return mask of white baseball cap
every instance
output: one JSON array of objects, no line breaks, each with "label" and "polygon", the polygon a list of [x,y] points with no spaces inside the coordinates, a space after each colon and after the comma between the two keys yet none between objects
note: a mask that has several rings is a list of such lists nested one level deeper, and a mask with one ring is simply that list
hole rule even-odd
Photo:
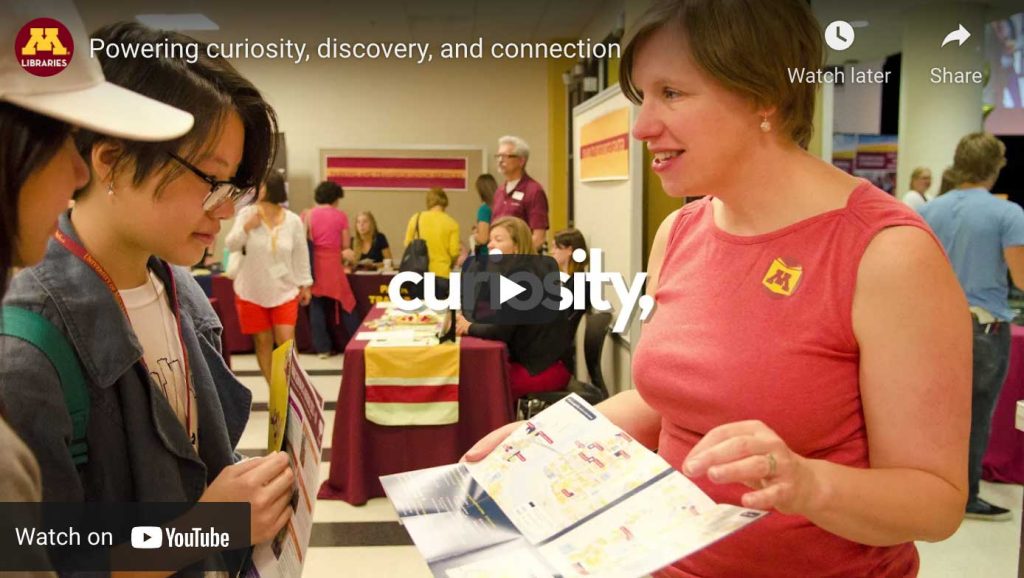
[{"label": "white baseball cap", "polygon": [[[99,61],[90,55],[88,34],[71,0],[0,0],[0,99],[31,111],[110,136],[141,141],[158,141],[175,139],[192,129],[194,120],[191,114],[106,81]],[[22,66],[17,38],[23,27],[35,18],[50,18],[59,21],[70,32],[74,45],[70,61],[64,69],[51,76],[35,76]]]}]

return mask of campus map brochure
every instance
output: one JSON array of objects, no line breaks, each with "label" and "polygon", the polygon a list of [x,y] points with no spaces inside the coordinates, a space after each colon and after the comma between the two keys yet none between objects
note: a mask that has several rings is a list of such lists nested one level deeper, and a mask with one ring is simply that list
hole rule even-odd
[{"label": "campus map brochure", "polygon": [[319,473],[324,425],[324,401],[301,366],[292,340],[274,350],[271,374],[270,395],[268,406],[270,416],[268,449],[272,452],[282,450],[288,453],[295,480],[291,504],[294,514],[288,523],[272,541],[255,546],[252,556],[252,567],[247,574],[248,578],[300,577],[308,550],[319,483]]},{"label": "campus map brochure", "polygon": [[382,484],[398,515],[435,576],[449,578],[640,577],[673,563],[762,517],[768,513],[715,502],[665,461],[620,430],[575,393],[543,411],[512,434],[484,460],[471,464],[461,463],[381,477]]}]

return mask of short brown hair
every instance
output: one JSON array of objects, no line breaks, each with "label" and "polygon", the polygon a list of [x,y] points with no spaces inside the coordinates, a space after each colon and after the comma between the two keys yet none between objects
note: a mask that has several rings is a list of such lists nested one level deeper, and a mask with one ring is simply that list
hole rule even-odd
[{"label": "short brown hair", "polygon": [[967,135],[961,139],[957,146],[954,158],[953,168],[959,178],[959,184],[969,183],[976,184],[997,176],[999,172],[1006,164],[1005,154],[1006,146],[997,138],[989,133],[980,132]]},{"label": "short brown hair", "polygon": [[775,106],[778,112],[777,125],[794,141],[806,149],[813,132],[814,107],[817,84],[789,81],[788,69],[820,70],[824,63],[821,30],[806,0],[657,0],[636,24],[635,31],[624,50],[620,70],[620,84],[625,96],[638,105],[643,99],[632,80],[635,54],[639,46],[655,32],[665,27],[676,27],[687,40],[693,60],[705,73],[726,89],[750,100],[759,106]]},{"label": "short brown hair", "polygon": [[493,222],[490,227],[492,231],[496,228],[503,228],[508,232],[516,248],[516,254],[536,254],[533,244],[532,237],[532,232],[528,224],[520,218],[508,216],[500,218]]},{"label": "short brown hair", "polygon": [[427,192],[426,203],[428,209],[432,208],[435,206],[441,206],[447,208],[449,203],[448,198],[444,190],[439,187],[433,187]]}]

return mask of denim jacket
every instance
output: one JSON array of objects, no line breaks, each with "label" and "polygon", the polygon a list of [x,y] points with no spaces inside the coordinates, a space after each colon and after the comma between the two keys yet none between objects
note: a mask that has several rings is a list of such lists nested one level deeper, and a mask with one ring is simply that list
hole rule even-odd
[{"label": "denim jacket", "polygon": [[[88,464],[76,469],[68,449],[73,430],[58,376],[44,354],[26,342],[0,335],[0,401],[9,423],[34,453],[41,468],[44,501],[80,501],[195,502],[222,469],[236,461],[235,448],[247,423],[252,393],[232,375],[220,354],[221,325],[201,288],[184,268],[172,267],[181,320],[183,344],[187,351],[198,412],[198,455],[171,406],[140,363],[144,353],[129,321],[106,284],[87,264],[51,238],[43,262],[16,274],[3,302],[40,313],[67,336],[80,361],[89,388],[90,414],[87,430]],[[167,266],[153,257],[148,265],[170,289]],[[78,241],[67,212],[59,219],[59,230]]]}]

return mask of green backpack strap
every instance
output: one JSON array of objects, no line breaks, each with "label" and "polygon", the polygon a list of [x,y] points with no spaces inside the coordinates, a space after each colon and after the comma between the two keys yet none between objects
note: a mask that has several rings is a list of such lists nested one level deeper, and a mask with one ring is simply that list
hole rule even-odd
[{"label": "green backpack strap", "polygon": [[67,339],[49,320],[35,312],[13,306],[2,306],[3,325],[0,329],[0,334],[18,338],[31,344],[41,351],[48,359],[58,374],[62,387],[66,406],[71,417],[73,428],[72,439],[69,449],[74,463],[79,466],[88,462],[88,450],[86,438],[86,431],[89,419],[90,402],[87,385],[76,354]]}]

